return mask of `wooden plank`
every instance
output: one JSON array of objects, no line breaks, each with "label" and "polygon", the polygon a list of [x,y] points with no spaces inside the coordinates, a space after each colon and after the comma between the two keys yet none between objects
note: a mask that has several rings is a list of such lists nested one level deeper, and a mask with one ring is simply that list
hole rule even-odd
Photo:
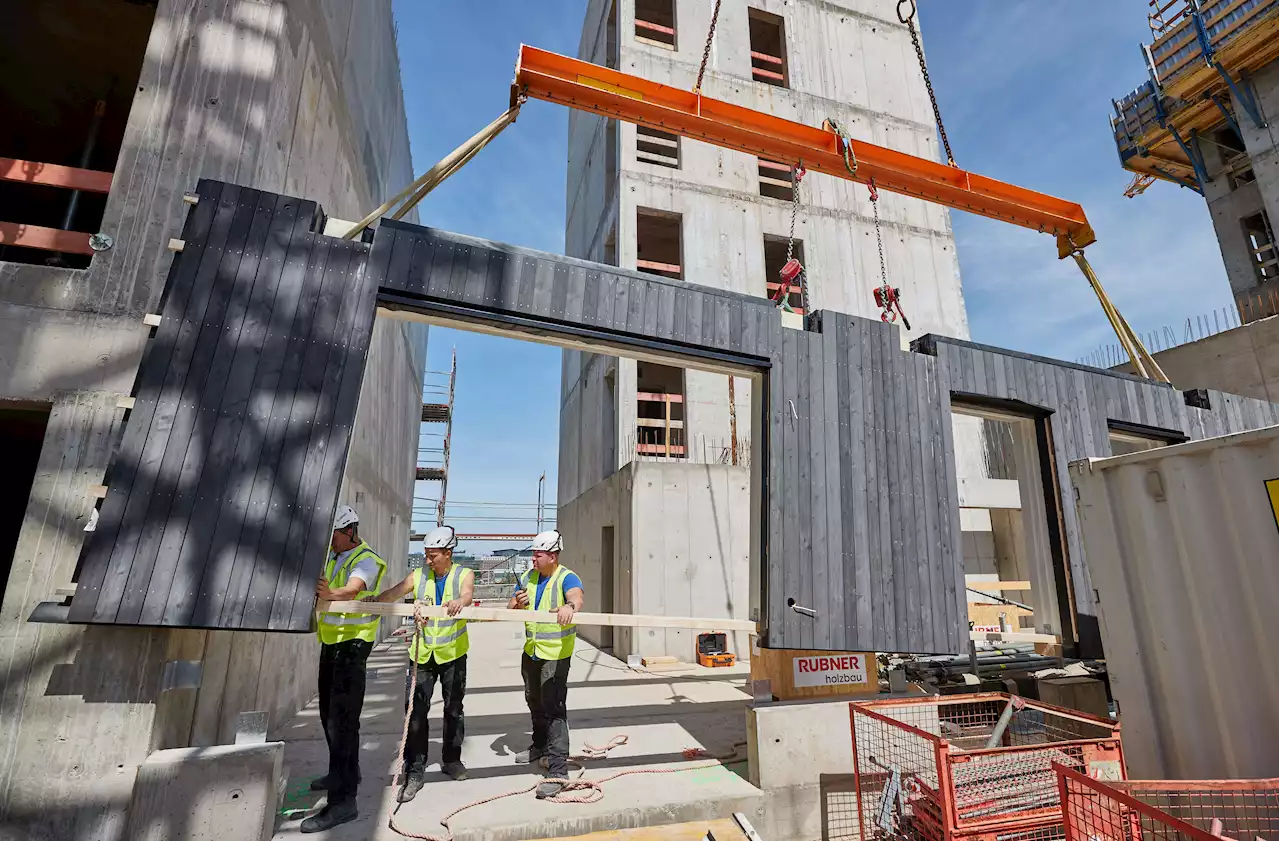
[{"label": "wooden plank", "polygon": [[854,638],[848,641],[855,645],[867,646],[874,638],[872,598],[871,546],[868,489],[875,467],[874,448],[868,446],[868,430],[872,410],[866,401],[871,398],[868,373],[870,365],[868,338],[868,322],[862,319],[852,319],[849,338],[847,377],[848,381],[849,475],[851,491],[846,515],[849,526],[845,534],[851,562],[846,568],[846,575],[852,570],[852,599],[846,598],[846,615]]},{"label": "wooden plank", "polygon": [[[825,343],[823,334],[811,333],[807,335],[808,427],[807,432],[809,444],[804,456],[810,465],[809,504],[808,519],[811,525],[811,573],[805,577],[807,605],[818,611],[817,621],[809,623],[811,634],[806,647],[828,649],[832,647],[830,626],[834,620],[829,601],[831,581],[828,568],[829,556],[826,510],[828,500],[831,495],[827,474],[827,466],[834,452],[826,448],[826,402],[824,388],[825,381],[823,361]],[[836,496],[831,503],[839,503]]]},{"label": "wooden plank", "polygon": [[937,454],[934,448],[933,428],[937,417],[936,398],[932,400],[927,369],[930,359],[921,355],[913,353],[907,355],[908,366],[912,371],[914,405],[911,410],[916,421],[911,424],[913,431],[913,469],[915,485],[916,533],[917,544],[916,555],[920,560],[920,589],[926,609],[922,618],[922,633],[929,642],[926,648],[933,650],[937,640],[946,638],[948,634],[945,628],[945,607],[940,576],[945,563],[941,556],[938,534],[937,489]]},{"label": "wooden plank", "polygon": [[934,610],[928,587],[928,549],[923,544],[921,532],[927,529],[923,508],[923,467],[920,460],[921,437],[920,430],[925,416],[916,412],[919,387],[912,354],[899,352],[895,356],[895,365],[900,374],[900,385],[897,391],[901,394],[899,424],[900,435],[899,444],[901,478],[904,483],[902,496],[903,508],[902,530],[904,567],[906,575],[906,604],[909,612],[908,643],[912,651],[930,651],[931,635],[926,632],[926,625],[931,632],[931,620],[929,616]]},{"label": "wooden plank", "polygon": [[899,615],[894,562],[892,518],[894,457],[890,449],[889,426],[892,422],[891,393],[892,389],[891,374],[887,371],[889,347],[886,335],[889,328],[872,323],[869,327],[873,364],[870,393],[874,409],[873,443],[876,462],[876,483],[868,485],[873,516],[877,518],[876,535],[878,545],[873,546],[871,562],[879,583],[872,600],[879,614],[873,625],[878,641],[877,650],[890,650],[899,636]]},{"label": "wooden plank", "polygon": [[[329,244],[325,239],[305,235],[291,245],[288,268],[291,283],[297,272],[298,298],[286,336],[284,359],[275,380],[275,395],[250,493],[250,509],[255,511],[254,533],[243,537],[244,549],[261,557],[283,557],[293,511],[288,508],[278,519],[262,516],[271,506],[277,482],[293,482],[285,486],[297,489],[296,478],[291,479],[296,464],[300,470],[301,461],[291,437],[314,417],[314,411],[308,414],[303,400],[298,400],[311,323],[314,318],[330,256]],[[269,621],[271,607],[284,564],[274,567],[253,561],[241,625],[258,628],[265,627]]]},{"label": "wooden plank", "polygon": [[[114,609],[98,612],[95,605],[115,554],[116,543],[122,533],[133,543],[125,551],[132,553],[148,506],[158,464],[177,403],[184,369],[172,365],[174,355],[187,354],[186,346],[176,343],[186,322],[175,316],[157,330],[157,341],[146,348],[135,380],[138,399],[126,424],[119,449],[105,478],[116,486],[118,492],[103,503],[97,528],[82,547],[79,593],[68,615],[73,622],[114,616]],[[197,245],[184,259],[173,264],[166,284],[165,311],[177,314],[183,313],[194,290],[207,285],[215,260],[205,261],[202,255],[207,240],[211,249],[220,249],[226,238],[238,203],[240,188],[202,181],[198,187],[206,200],[188,213],[183,234]],[[173,354],[163,352],[172,346]]]},{"label": "wooden plank", "polygon": [[310,517],[303,523],[302,540],[289,545],[303,545],[299,566],[293,576],[292,613],[286,621],[282,608],[289,602],[289,586],[278,586],[271,627],[283,630],[306,630],[311,620],[312,584],[322,569],[332,531],[332,517],[337,506],[340,484],[347,457],[369,345],[372,338],[376,287],[367,273],[356,271],[365,257],[360,244],[344,244],[350,252],[350,269],[339,281],[343,289],[343,308],[329,339],[330,346],[321,393],[320,411],[310,447],[311,453],[322,457],[315,465],[304,468],[303,497],[309,503],[301,512]]},{"label": "wooden plank", "polygon": [[782,541],[778,554],[771,558],[771,563],[778,565],[783,574],[782,586],[775,603],[784,619],[782,640],[774,638],[771,630],[770,643],[775,646],[788,645],[798,647],[802,637],[801,616],[785,607],[789,598],[799,602],[801,577],[805,574],[801,561],[800,509],[798,500],[800,452],[798,336],[794,331],[784,331],[782,339],[782,364],[776,385],[782,386],[783,437],[780,442],[782,480],[775,498],[783,513],[781,535]]},{"label": "wooden plank", "polygon": [[[168,428],[161,427],[149,453],[143,455],[139,469],[146,475],[136,519],[130,520],[126,511],[125,538],[113,552],[112,574],[104,580],[94,621],[115,622],[129,579],[149,581],[153,566],[164,541],[180,546],[186,527],[186,518],[170,518],[171,504],[185,491],[194,495],[198,474],[196,461],[187,462],[186,455],[204,406],[203,394],[229,302],[228,283],[235,273],[257,209],[258,191],[242,190],[239,196],[224,247],[207,253],[210,274],[197,287],[181,317],[182,322],[173,346],[166,386],[170,403]],[[189,465],[184,476],[183,465]]]},{"label": "wooden plank", "polygon": [[[573,625],[681,629],[755,633],[758,629],[755,622],[743,619],[690,617],[590,612],[583,611],[575,615]],[[478,621],[527,622],[553,623],[557,621],[555,612],[498,608],[466,607],[455,618]],[[387,616],[414,616],[415,606],[412,602],[383,603],[379,602],[343,601],[317,603],[315,609],[320,612],[356,612]],[[431,618],[447,617],[444,606],[424,606],[420,607],[422,615]]]},{"label": "wooden plank", "polygon": [[848,319],[840,319],[838,324],[825,325],[821,340],[822,354],[822,427],[824,439],[819,453],[826,470],[826,557],[819,557],[819,563],[826,566],[826,589],[818,589],[826,598],[825,643],[829,648],[846,649],[848,633],[845,622],[844,598],[848,587],[845,576],[843,532],[844,487],[842,466],[839,461],[842,452],[840,430],[842,426],[841,397],[838,376],[843,343],[847,347]]},{"label": "wooden plank", "polygon": [[[224,414],[223,405],[244,322],[251,300],[278,195],[258,194],[250,224],[242,239],[229,239],[227,257],[220,265],[214,294],[219,303],[220,319],[205,317],[215,330],[202,330],[191,370],[204,372],[192,394],[190,440],[186,442],[177,475],[177,494],[168,508],[168,521],[157,547],[154,585],[133,593],[122,605],[122,618],[139,616],[149,589],[158,614],[181,617],[165,624],[187,624],[197,601],[202,618],[220,611],[222,591],[213,599],[200,599],[210,546],[227,538],[215,530],[239,428],[236,410]],[[251,378],[256,356],[241,377]],[[194,623],[206,627],[208,621]]]},{"label": "wooden plank", "polygon": [[[172,603],[176,591],[189,590],[189,598],[195,597],[213,547],[223,548],[232,534],[238,537],[240,522],[216,528],[226,482],[239,475],[230,468],[258,355],[242,353],[246,323],[266,306],[264,291],[274,292],[275,276],[259,271],[279,196],[263,192],[259,198],[229,296],[222,331],[206,338],[215,346],[204,386],[197,399],[202,408],[195,433],[200,438],[189,445],[181,467],[179,496],[171,502],[166,533],[173,535],[173,545],[161,540],[149,581],[134,575],[122,601],[117,621],[128,623],[140,622],[145,605],[154,604],[154,616],[162,617],[165,603]],[[185,528],[169,528],[183,522]],[[287,219],[291,229],[294,217]]]},{"label": "wooden plank", "polygon": [[945,494],[940,500],[940,518],[939,529],[943,558],[947,560],[952,572],[943,576],[947,623],[956,635],[950,653],[958,653],[966,647],[961,632],[964,568],[959,519],[959,497],[952,425],[949,413],[951,385],[947,368],[942,365],[934,365],[938,398],[943,408],[940,425],[942,456],[940,462],[943,472],[940,490]]},{"label": "wooden plank", "polygon": [[[253,394],[272,395],[270,400],[249,400],[246,409],[247,430],[238,443],[234,469],[240,477],[231,503],[232,520],[239,516],[242,522],[232,557],[218,622],[221,627],[239,627],[247,621],[253,627],[265,622],[265,615],[248,613],[246,609],[252,600],[255,581],[261,586],[261,577],[257,577],[257,553],[268,518],[269,501],[280,450],[281,427],[276,420],[277,415],[287,416],[292,409],[294,377],[289,377],[290,330],[302,301],[314,238],[308,232],[308,213],[306,208],[296,216],[291,230],[280,229],[280,236],[286,238],[268,256],[268,262],[279,261],[280,268],[260,359],[254,375]],[[391,248],[385,247],[387,258]],[[410,241],[404,247],[414,247]]]},{"label": "wooden plank", "polygon": [[732,818],[712,820],[698,820],[685,823],[675,823],[630,829],[598,831],[581,835],[566,836],[550,839],[546,841],[617,841],[704,841],[709,835],[716,841],[748,841],[747,837]]},{"label": "wooden plank", "polygon": [[[808,698],[850,697],[864,698],[879,694],[875,653],[871,652],[828,650],[762,648],[752,652],[750,676],[752,680],[769,680],[771,693],[777,700],[784,701]],[[796,659],[808,660],[814,657],[843,658],[859,658],[855,661],[866,674],[866,682],[811,686],[796,686]],[[843,671],[857,672],[857,667]]]},{"label": "wooden plank", "polygon": [[974,631],[969,634],[970,640],[977,641],[1016,643],[1023,642],[1056,644],[1060,642],[1059,637],[1053,635],[1023,632],[982,632]]},{"label": "wooden plank", "polygon": [[0,221],[0,245],[15,246],[40,250],[86,255],[93,255],[94,251],[90,246],[88,233],[71,231],[36,225]]},{"label": "wooden plank", "polygon": [[109,172],[66,166],[55,164],[0,157],[0,181],[18,182],[102,194],[108,193],[111,188],[113,174]]},{"label": "wooden plank", "polygon": [[1013,581],[986,581],[966,582],[966,588],[972,590],[980,590],[984,592],[990,592],[997,593],[1005,591],[1022,591],[1031,589],[1031,582],[1026,580],[1017,580]]}]

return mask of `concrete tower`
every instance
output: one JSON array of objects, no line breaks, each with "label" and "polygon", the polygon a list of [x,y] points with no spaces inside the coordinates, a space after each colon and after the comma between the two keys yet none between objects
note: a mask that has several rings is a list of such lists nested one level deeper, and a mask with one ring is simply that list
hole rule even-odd
[{"label": "concrete tower", "polygon": [[[566,350],[563,359],[558,514],[575,566],[607,609],[715,615],[723,608],[732,616],[746,616],[747,476],[751,428],[749,383],[738,379],[732,388],[724,376]],[[775,162],[576,111],[570,113],[566,248],[569,255],[759,296],[772,295],[785,257],[794,212],[795,252],[808,270],[807,306],[878,318],[872,295],[881,271],[868,187],[817,173],[805,176],[793,206],[788,161]],[[893,0],[723,0],[702,89],[708,96],[815,126],[829,118],[839,122],[854,138],[939,160],[939,145],[928,97],[908,29],[898,21]],[[711,24],[712,0],[590,0],[579,47],[579,58],[683,89],[693,88]],[[879,212],[889,281],[902,289],[912,337],[932,332],[967,338],[968,328],[948,210],[919,200],[881,193]],[[690,656],[692,642],[676,631],[631,644],[621,630],[617,650]],[[980,459],[975,425],[961,461]],[[807,301],[796,293],[790,303],[800,310]]]}]

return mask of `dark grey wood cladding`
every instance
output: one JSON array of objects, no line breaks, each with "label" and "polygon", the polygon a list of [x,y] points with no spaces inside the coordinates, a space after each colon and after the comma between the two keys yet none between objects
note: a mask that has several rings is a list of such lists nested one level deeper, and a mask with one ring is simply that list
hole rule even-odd
[{"label": "dark grey wood cladding", "polygon": [[[812,319],[810,331],[782,329],[777,309],[767,300],[397,222],[382,222],[373,240],[371,262],[383,288],[382,304],[505,323],[588,330],[615,343],[764,370],[767,378],[769,439],[763,559],[768,646],[789,648],[932,652],[958,652],[968,647],[956,484],[947,385],[931,357],[901,351],[897,327],[827,311]],[[816,619],[791,610],[791,603],[817,611]]]},{"label": "dark grey wood cladding", "polygon": [[[166,285],[161,324],[146,350],[121,445],[109,468],[99,525],[86,544],[70,619],[79,622],[266,630],[307,630],[312,619],[312,585],[323,564],[377,305],[613,350],[657,355],[672,362],[761,373],[765,418],[761,523],[764,644],[785,648],[955,653],[968,647],[957,485],[950,416],[951,398],[995,399],[1049,413],[1061,492],[1069,499],[1065,465],[1072,458],[1109,455],[1108,419],[1178,431],[1194,439],[1276,422],[1276,406],[1210,392],[1208,410],[1189,407],[1181,392],[1133,378],[936,337],[922,338],[915,353],[901,351],[898,327],[832,312],[814,313],[807,331],[783,329],[776,308],[758,298],[388,220],[379,225],[369,245],[316,235],[317,207],[311,202],[202,181]],[[1073,508],[1065,505],[1065,537],[1076,594],[1091,593]],[[792,603],[816,611],[816,619],[791,610]]]},{"label": "dark grey wood cladding", "polygon": [[1111,456],[1109,423],[1128,424],[1185,435],[1193,441],[1277,424],[1277,404],[1215,391],[1207,392],[1209,409],[1194,406],[1199,395],[1185,394],[1172,387],[1136,377],[939,336],[929,335],[917,341],[913,347],[938,359],[941,376],[949,381],[952,398],[1006,401],[1013,407],[1048,414],[1059,497],[1067,503],[1062,505],[1063,535],[1074,597],[1081,657],[1102,657],[1093,592],[1067,466],[1071,460]]},{"label": "dark grey wood cladding", "polygon": [[215,628],[306,630],[311,621],[314,582],[324,559],[372,329],[377,289],[365,269],[368,246],[313,234],[320,215],[315,203],[203,180],[183,230],[184,250],[174,256],[160,311],[162,320],[146,348],[135,383],[135,403],[126,420],[122,442],[108,469],[98,525],[85,544],[69,620],[76,622]]}]

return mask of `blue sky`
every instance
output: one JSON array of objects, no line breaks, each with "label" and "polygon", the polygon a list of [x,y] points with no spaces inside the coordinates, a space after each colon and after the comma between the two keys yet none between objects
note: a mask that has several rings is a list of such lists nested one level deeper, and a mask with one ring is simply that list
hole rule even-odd
[{"label": "blue sky", "polygon": [[[1105,287],[1136,330],[1149,331],[1231,304],[1224,270],[1203,199],[1189,191],[1159,182],[1134,200],[1122,197],[1130,176],[1119,166],[1108,123],[1111,98],[1121,96],[1146,78],[1137,45],[1150,36],[1141,0],[917,0],[929,66],[957,163],[968,170],[1080,202],[1100,238],[1088,254]],[[414,168],[423,171],[504,110],[518,46],[523,42],[570,55],[576,52],[585,0],[492,0],[482,3],[394,0]],[[454,500],[532,504],[540,472],[548,473],[548,498],[554,499],[561,352],[554,348],[433,327],[429,343],[429,370],[447,370],[452,347],[458,348],[459,368],[449,498]],[[1114,341],[1098,305],[1072,261],[1059,262],[1050,237],[958,212],[952,217],[973,340],[1071,360]],[[562,254],[568,111],[560,106],[531,101],[512,127],[418,207],[423,224]],[[458,531],[531,531],[532,520],[457,520]],[[457,517],[485,516],[486,509],[450,507]],[[437,484],[419,482],[419,495],[435,497]],[[501,516],[531,516],[533,508],[512,509]]]}]

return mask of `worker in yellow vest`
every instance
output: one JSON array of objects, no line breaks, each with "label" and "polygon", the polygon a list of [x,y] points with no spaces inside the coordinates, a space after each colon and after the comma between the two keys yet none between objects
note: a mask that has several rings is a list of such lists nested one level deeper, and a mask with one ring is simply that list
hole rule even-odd
[{"label": "worker in yellow vest", "polygon": [[537,534],[533,544],[533,568],[519,580],[508,605],[509,609],[529,609],[556,613],[556,622],[526,622],[521,668],[526,702],[531,713],[532,743],[529,749],[517,755],[518,763],[544,762],[549,778],[537,787],[537,799],[553,797],[564,787],[560,780],[567,779],[569,739],[567,716],[567,680],[576,638],[576,627],[572,624],[574,615],[583,608],[584,592],[580,577],[558,563],[563,544],[560,532],[553,530]]},{"label": "worker in yellow vest", "polygon": [[[311,789],[327,791],[327,804],[318,814],[303,821],[300,828],[303,833],[320,832],[357,818],[356,793],[360,779],[359,762],[359,728],[366,683],[366,662],[377,637],[379,617],[374,614],[326,613],[317,614],[317,630],[321,645],[318,682],[320,719],[329,750],[329,773],[311,784]],[[338,509],[333,526],[330,555],[316,587],[316,598],[321,601],[342,601],[363,599],[376,595],[387,565],[358,534],[359,517],[353,508],[344,505]]]},{"label": "worker in yellow vest", "polygon": [[[468,772],[460,759],[465,731],[463,710],[469,642],[466,619],[432,618],[409,642],[410,670],[417,669],[416,686],[404,755],[405,776],[397,798],[401,803],[411,801],[424,786],[429,740],[428,716],[436,682],[441,686],[444,717],[441,770],[454,780],[465,780]],[[443,605],[451,618],[474,601],[474,575],[472,570],[453,563],[452,555],[458,541],[452,526],[441,526],[428,533],[424,539],[426,564],[376,598],[382,602],[397,602],[412,593],[415,600],[428,605]],[[406,711],[414,672],[406,671]]]}]

